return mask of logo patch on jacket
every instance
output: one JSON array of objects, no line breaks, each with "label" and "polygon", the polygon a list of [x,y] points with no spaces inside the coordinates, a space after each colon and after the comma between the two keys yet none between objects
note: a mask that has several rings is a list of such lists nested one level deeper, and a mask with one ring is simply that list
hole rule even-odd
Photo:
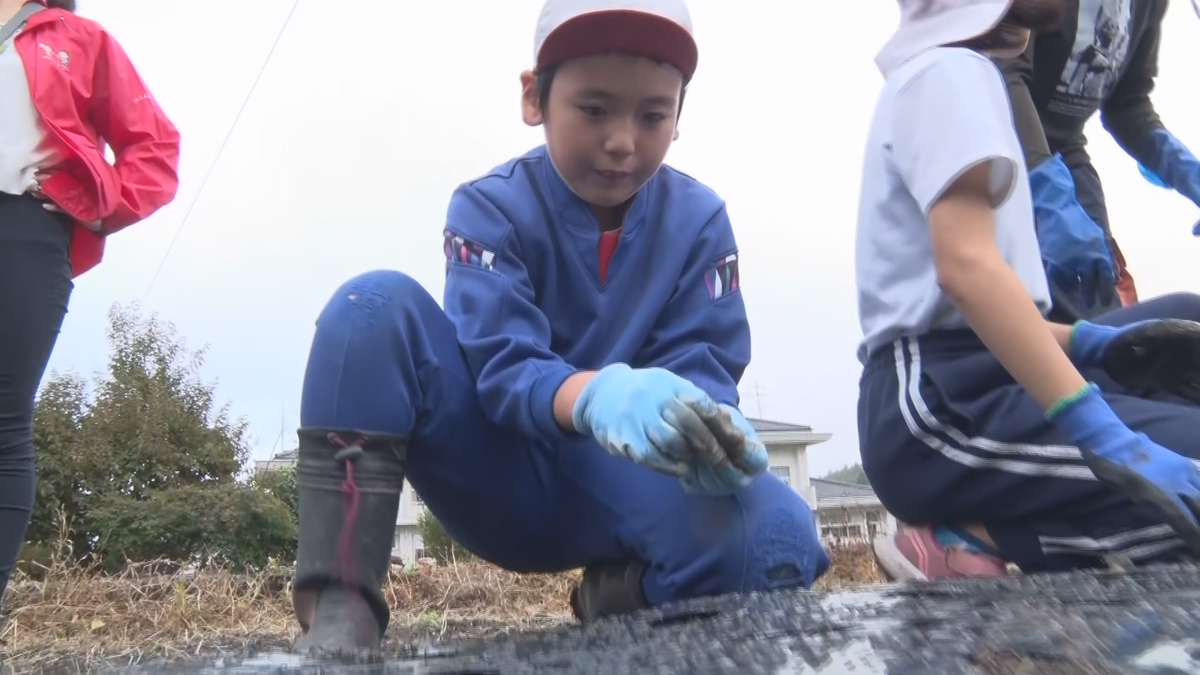
[{"label": "logo patch on jacket", "polygon": [[70,54],[64,50],[55,50],[45,43],[39,43],[39,47],[43,54],[43,58],[54,62],[57,67],[64,71],[69,70],[70,64]]},{"label": "logo patch on jacket", "polygon": [[492,270],[495,253],[485,248],[481,245],[447,229],[444,232],[444,252],[447,262],[447,272],[451,262],[455,262],[480,267],[487,270]]},{"label": "logo patch on jacket", "polygon": [[737,291],[740,287],[740,279],[738,265],[738,256],[736,252],[716,261],[705,273],[705,282],[711,299],[714,300]]}]

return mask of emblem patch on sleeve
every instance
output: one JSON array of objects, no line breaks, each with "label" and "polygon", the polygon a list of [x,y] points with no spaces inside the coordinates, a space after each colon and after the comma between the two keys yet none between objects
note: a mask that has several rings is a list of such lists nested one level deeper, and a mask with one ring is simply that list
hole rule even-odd
[{"label": "emblem patch on sleeve", "polygon": [[469,240],[447,229],[444,233],[444,252],[447,262],[447,270],[451,262],[455,262],[480,267],[487,270],[492,270],[495,253],[486,249],[478,243]]},{"label": "emblem patch on sleeve", "polygon": [[706,272],[705,281],[711,299],[716,300],[740,289],[740,281],[737,252],[716,261]]}]

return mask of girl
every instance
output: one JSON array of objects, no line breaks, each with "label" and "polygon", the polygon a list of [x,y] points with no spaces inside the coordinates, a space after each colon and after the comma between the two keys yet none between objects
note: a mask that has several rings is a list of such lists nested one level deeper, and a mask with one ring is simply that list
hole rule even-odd
[{"label": "girl", "polygon": [[862,328],[859,431],[864,470],[885,507],[909,527],[876,543],[880,565],[895,579],[1004,575],[1008,562],[1027,572],[1099,566],[1109,554],[1141,564],[1200,552],[1200,477],[1193,458],[1200,458],[1200,395],[1200,324],[1167,318],[1200,318],[1200,298],[1189,295],[1167,296],[1069,326],[1044,320],[1052,305],[1035,232],[1029,180],[1002,77],[991,59],[1012,57],[1024,51],[1031,31],[1050,29],[1061,20],[1064,0],[901,0],[901,26],[875,59],[886,79],[869,133],[859,213],[856,270]]},{"label": "girl", "polygon": [[[34,399],[66,313],[74,278],[101,262],[105,237],[153,214],[176,196],[180,135],[156,103],[116,40],[95,22],[75,15],[75,0],[0,0],[0,175],[0,599],[4,593],[31,515],[35,492],[35,461],[31,434]],[[115,161],[111,166],[104,155],[105,143],[113,148]]]}]

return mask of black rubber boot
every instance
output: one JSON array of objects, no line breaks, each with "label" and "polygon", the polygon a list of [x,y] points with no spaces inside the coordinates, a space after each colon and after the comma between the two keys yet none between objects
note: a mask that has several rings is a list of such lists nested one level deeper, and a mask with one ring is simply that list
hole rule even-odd
[{"label": "black rubber boot", "polygon": [[642,588],[642,576],[648,566],[642,561],[630,561],[585,567],[582,581],[571,593],[570,602],[575,617],[582,623],[589,623],[603,617],[631,613],[648,607]]},{"label": "black rubber boot", "polygon": [[405,438],[346,429],[300,429],[296,479],[298,494],[298,552],[292,602],[303,631],[293,648],[304,653],[312,649],[325,653],[342,653],[379,648],[391,614],[381,591],[390,568],[392,547],[404,477]]}]

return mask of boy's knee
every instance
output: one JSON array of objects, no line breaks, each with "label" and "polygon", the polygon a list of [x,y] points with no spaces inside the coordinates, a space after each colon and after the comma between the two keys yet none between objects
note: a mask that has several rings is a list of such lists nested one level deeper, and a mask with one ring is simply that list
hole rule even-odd
[{"label": "boy's knee", "polygon": [[372,322],[385,312],[388,317],[420,318],[433,311],[442,312],[436,301],[419,282],[403,272],[391,270],[374,270],[354,276],[340,286],[327,303],[318,322],[329,320],[353,318],[358,321]]},{"label": "boy's knee", "polygon": [[748,489],[730,500],[716,500],[700,505],[690,518],[704,521],[705,526],[681,527],[677,531],[694,533],[676,542],[657,565],[665,572],[652,586],[658,591],[650,598],[653,603],[739,592],[752,592],[811,586],[829,568],[829,559],[818,538],[813,513],[801,497],[773,476],[764,476]]},{"label": "boy's knee", "polygon": [[808,588],[827,571],[830,561],[818,537],[814,516],[808,504],[797,494],[780,481],[765,478],[757,483],[771,482],[761,490],[742,499],[746,522],[746,574],[743,590],[753,592],[797,587]]}]

